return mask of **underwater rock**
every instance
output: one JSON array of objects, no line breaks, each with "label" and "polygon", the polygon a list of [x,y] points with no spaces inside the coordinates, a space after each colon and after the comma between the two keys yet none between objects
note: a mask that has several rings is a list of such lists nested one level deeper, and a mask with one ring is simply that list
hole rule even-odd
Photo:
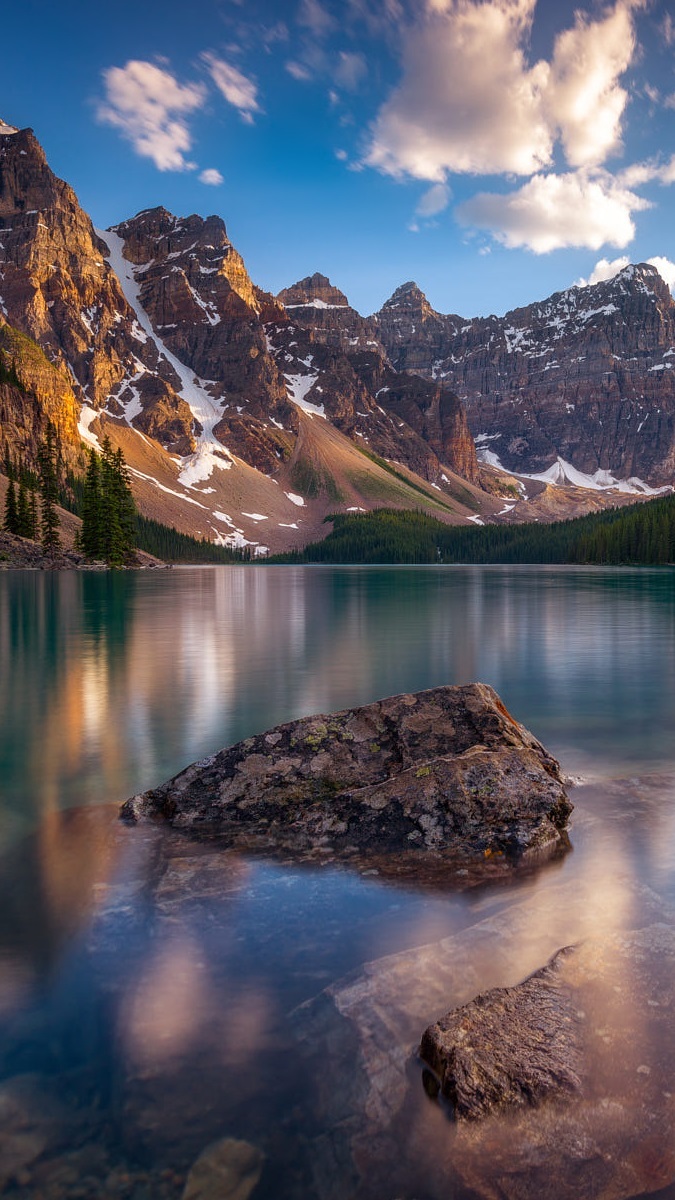
[{"label": "underwater rock", "polygon": [[559,971],[561,960],[574,951],[573,947],[559,951],[548,964],[514,987],[496,988],[478,996],[468,1004],[455,1009],[425,1030],[419,1050],[420,1057],[434,1072],[439,1082],[441,1095],[451,1103],[456,1120],[475,1120],[497,1111],[526,1104],[534,1105],[547,1098],[559,1098],[580,1092],[583,1055],[581,1040],[581,1023],[571,989],[563,984]]},{"label": "underwater rock", "polygon": [[259,1181],[264,1160],[262,1152],[248,1142],[229,1138],[225,1138],[208,1146],[194,1163],[187,1180],[182,1200],[247,1200]]},{"label": "underwater rock", "polygon": [[293,721],[241,742],[191,766],[165,784],[126,801],[120,815],[130,822],[159,818],[190,831],[218,832],[241,844],[311,851],[449,851],[483,859],[499,854],[515,860],[532,851],[566,846],[565,827],[572,808],[564,788],[559,764],[529,732],[512,717],[491,686],[475,683],[394,696],[363,707]]}]

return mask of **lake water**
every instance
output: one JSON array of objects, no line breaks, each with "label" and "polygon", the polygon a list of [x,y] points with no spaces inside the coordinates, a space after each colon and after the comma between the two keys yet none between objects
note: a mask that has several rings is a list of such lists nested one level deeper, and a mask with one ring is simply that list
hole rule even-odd
[{"label": "lake water", "polygon": [[[556,568],[330,568],[218,567],[118,573],[0,573],[0,1194],[23,1200],[115,1196],[154,1200],[181,1196],[189,1166],[206,1145],[226,1136],[248,1141],[265,1156],[254,1198],[416,1200],[489,1194],[448,1168],[440,1172],[429,1149],[452,1136],[450,1123],[424,1094],[413,1048],[427,1023],[485,987],[515,983],[561,946],[603,932],[670,922],[675,893],[675,575],[671,570]],[[214,750],[293,717],[363,704],[392,693],[476,680],[493,684],[511,710],[584,783],[573,790],[572,854],[515,881],[461,891],[457,879],[405,887],[329,862],[320,867],[249,858],[167,832],[119,826],[114,806]],[[368,1061],[376,1026],[405,1039],[403,1077],[416,1140],[378,1166],[353,1153],[359,1126],[374,1120]],[[419,978],[432,947],[464,964],[464,980],[430,981],[426,999],[398,997],[398,1016],[383,1012],[384,977]],[[504,961],[491,947],[496,936],[509,951]],[[560,1183],[551,1182],[550,1197],[568,1195]]]}]

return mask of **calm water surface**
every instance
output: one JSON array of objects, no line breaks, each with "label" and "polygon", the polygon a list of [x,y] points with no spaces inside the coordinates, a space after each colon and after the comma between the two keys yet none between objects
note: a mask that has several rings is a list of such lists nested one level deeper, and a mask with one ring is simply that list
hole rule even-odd
[{"label": "calm water surface", "polygon": [[[328,1019],[324,988],[340,1008],[354,1003],[354,980],[377,977],[380,961],[393,954],[403,966],[423,947],[441,942],[471,963],[472,989],[410,1004],[399,1024],[412,1047],[428,1022],[483,987],[516,982],[559,947],[607,928],[639,928],[675,902],[675,575],[671,572],[558,568],[190,568],[154,574],[0,573],[0,1194],[45,1200],[81,1196],[180,1197],[188,1166],[213,1139],[230,1136],[258,1145],[266,1157],[255,1197],[347,1198],[358,1193],[346,1146],[360,1114],[355,1062],[364,1050]],[[397,692],[479,679],[495,686],[513,713],[586,783],[574,791],[573,852],[562,861],[507,886],[457,891],[457,879],[446,887],[398,887],[330,863],[318,868],[250,859],[173,835],[118,827],[113,804],[168,777],[187,763],[286,719],[355,705]],[[442,1183],[411,1150],[402,1173],[369,1183],[363,1195],[422,1199],[470,1194],[451,1175]],[[428,1124],[428,1139],[449,1137],[409,1065],[416,1121]],[[499,928],[509,940],[507,979],[484,949],[486,930]],[[374,1001],[363,983],[351,1030]]]}]

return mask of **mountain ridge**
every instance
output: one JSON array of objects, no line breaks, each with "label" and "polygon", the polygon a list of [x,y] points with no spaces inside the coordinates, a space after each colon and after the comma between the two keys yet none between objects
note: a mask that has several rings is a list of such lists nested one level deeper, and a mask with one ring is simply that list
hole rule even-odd
[{"label": "mountain ridge", "polygon": [[[466,337],[473,324],[435,313],[416,284],[403,284],[376,315],[363,318],[327,277],[315,272],[275,297],[256,286],[219,215],[176,217],[162,206],[146,209],[106,231],[96,231],[69,185],[55,177],[33,132],[0,127],[0,322],[5,340],[21,346],[23,372],[42,355],[42,377],[51,379],[51,402],[35,370],[28,390],[0,394],[0,441],[34,457],[37,432],[47,418],[62,428],[72,462],[82,462],[82,444],[98,446],[104,431],[126,455],[138,504],[146,515],[220,544],[251,547],[259,553],[286,549],[316,536],[329,512],[369,509],[383,504],[426,508],[450,522],[550,519],[623,499],[617,490],[594,495],[564,475],[521,485],[498,466],[493,440],[487,446],[473,395],[462,399],[441,355],[454,337]],[[528,466],[523,457],[505,455],[505,468]],[[466,413],[479,437],[480,465]],[[402,354],[410,360],[408,371],[396,367]],[[486,436],[494,440],[503,435],[497,427]],[[504,508],[503,496],[512,494],[515,502]]]}]

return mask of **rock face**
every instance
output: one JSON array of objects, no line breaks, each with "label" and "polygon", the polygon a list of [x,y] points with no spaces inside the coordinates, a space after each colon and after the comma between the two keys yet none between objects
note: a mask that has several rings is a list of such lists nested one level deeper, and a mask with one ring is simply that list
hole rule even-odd
[{"label": "rock face", "polygon": [[672,482],[675,466],[675,300],[655,268],[648,264],[627,267],[612,279],[587,287],[573,287],[544,301],[497,316],[468,320],[435,312],[415,284],[405,284],[377,313],[378,335],[394,367],[446,382],[466,405],[472,434],[486,439],[484,446],[509,470],[535,474],[553,468],[562,481],[566,462],[587,476],[602,472],[624,480],[635,476],[656,485]]},{"label": "rock face", "polygon": [[[54,176],[32,131],[0,125],[0,323],[10,338],[28,338],[43,360],[20,344],[30,372],[17,357],[20,378],[29,380],[25,392],[0,385],[0,448],[32,461],[48,420],[56,424],[67,460],[78,468],[82,441],[95,445],[105,431],[126,455],[141,512],[189,532],[234,546],[261,546],[258,522],[267,520],[265,544],[276,550],[303,543],[321,531],[322,519],[340,503],[356,509],[389,502],[400,508],[419,504],[420,482],[432,484],[445,498],[421,488],[425,506],[453,521],[481,508],[481,496],[465,495],[461,482],[447,478],[457,471],[476,481],[471,438],[464,424],[462,454],[456,436],[427,441],[419,409],[432,410],[439,386],[416,383],[417,391],[429,389],[411,409],[413,425],[383,404],[349,360],[348,351],[382,351],[370,322],[360,317],[325,277],[314,276],[288,291],[289,308],[254,285],[219,216],[176,217],[162,207],[146,210],[105,232],[96,231],[68,184]],[[411,489],[392,485],[359,451],[394,460],[419,476]],[[352,443],[347,448],[329,431],[310,431],[304,416],[321,417]],[[311,311],[322,326],[315,331],[299,318]]]},{"label": "rock face", "polygon": [[450,387],[391,367],[382,344],[376,319],[361,317],[349,304],[347,298],[323,275],[315,274],[282,291],[278,297],[291,318],[291,326],[274,337],[279,359],[287,376],[305,378],[313,374],[315,393],[306,397],[314,402],[323,404],[332,422],[348,436],[361,438],[372,452],[403,463],[432,483],[443,486],[444,466],[471,482],[478,482],[478,462],[463,406]]},{"label": "rock face", "polygon": [[511,717],[493,690],[482,683],[396,696],[361,708],[307,718],[278,727],[195,764],[163,786],[126,801],[121,814],[127,820],[161,817],[189,830],[216,829],[232,837],[256,837],[266,844],[310,850],[329,846],[338,850],[447,850],[469,856],[501,854],[517,857],[528,851],[560,845],[571,809],[557,764],[534,737]]},{"label": "rock face", "polygon": [[581,1024],[571,991],[561,980],[559,970],[561,959],[572,951],[561,951],[545,966],[516,987],[498,988],[479,996],[469,1004],[454,1010],[426,1029],[418,1053],[439,1079],[441,1095],[451,1104],[457,1120],[475,1120],[494,1112],[527,1104],[534,1105],[546,1099],[561,1098],[580,1092],[583,1063]]},{"label": "rock face", "polygon": [[48,423],[52,424],[56,431],[64,461],[73,467],[79,462],[81,440],[78,428],[80,406],[74,391],[72,382],[64,370],[53,365],[35,341],[3,321],[0,315],[0,380],[13,365],[19,383],[0,382],[0,445],[4,456],[5,449],[13,457],[18,455],[25,464],[37,468],[38,448],[44,439]]}]

